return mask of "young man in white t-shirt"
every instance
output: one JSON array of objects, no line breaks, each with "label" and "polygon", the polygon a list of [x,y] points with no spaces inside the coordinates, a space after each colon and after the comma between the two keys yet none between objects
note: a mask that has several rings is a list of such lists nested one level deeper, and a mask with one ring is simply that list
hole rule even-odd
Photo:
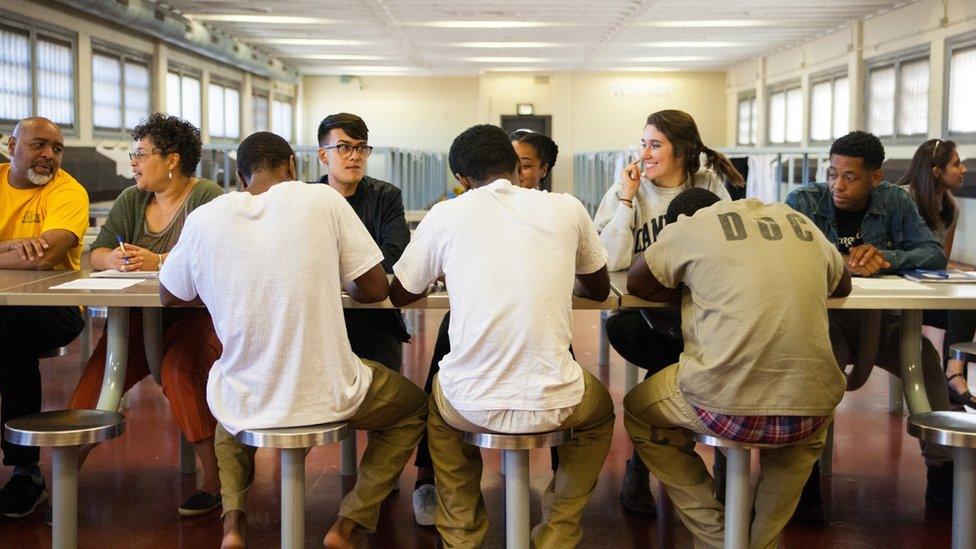
[{"label": "young man in white t-shirt", "polygon": [[572,335],[572,299],[575,283],[578,295],[602,301],[610,292],[605,250],[582,204],[574,197],[518,187],[518,158],[506,133],[496,126],[481,125],[469,128],[454,140],[448,157],[452,171],[467,191],[456,199],[435,205],[422,221],[396,266],[390,298],[399,307],[423,297],[430,283],[443,276],[451,294],[450,351],[441,362],[430,399],[428,433],[438,495],[436,524],[445,547],[480,547],[488,530],[487,517],[480,487],[482,464],[479,448],[463,443],[462,432],[534,433],[573,427],[574,439],[558,448],[559,467],[543,498],[543,522],[532,531],[534,547],[572,547],[581,539],[580,515],[593,490],[610,445],[614,416],[611,396],[599,381],[576,363],[569,351]]},{"label": "young man in white t-shirt", "polygon": [[234,435],[241,430],[308,425],[341,421],[370,434],[355,487],[341,502],[339,519],[324,538],[325,547],[348,547],[355,529],[375,530],[380,504],[390,492],[425,428],[426,394],[407,379],[375,362],[358,359],[351,350],[342,315],[341,293],[344,288],[357,302],[370,303],[386,299],[389,287],[381,263],[384,257],[347,201],[331,187],[296,182],[295,154],[284,139],[269,132],[259,132],[242,141],[237,153],[238,178],[245,192],[226,194],[197,209],[187,219],[180,239],[160,271],[160,294],[164,305],[207,305],[224,351],[210,372],[207,391],[208,404],[219,423],[215,438],[224,514],[223,548],[245,547],[244,504],[253,476],[253,449],[235,442]]}]

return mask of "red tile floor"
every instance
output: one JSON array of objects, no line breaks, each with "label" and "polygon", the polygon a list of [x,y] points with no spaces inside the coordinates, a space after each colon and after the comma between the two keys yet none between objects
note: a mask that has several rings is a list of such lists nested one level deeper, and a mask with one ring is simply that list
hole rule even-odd
[{"label": "red tile floor", "polygon": [[[790,525],[783,536],[782,546],[792,548],[830,547],[949,548],[950,514],[945,511],[927,509],[924,503],[925,472],[916,441],[905,433],[904,419],[887,414],[887,374],[877,370],[863,390],[847,395],[837,413],[833,477],[825,479],[829,516],[827,525],[820,527]],[[126,434],[94,451],[81,474],[79,492],[79,545],[83,548],[218,548],[221,530],[217,513],[197,518],[180,518],[175,511],[182,498],[192,493],[195,479],[178,473],[178,433],[159,387],[148,378],[130,391],[124,412],[127,418]],[[633,517],[624,513],[617,498],[624,465],[632,450],[618,413],[613,445],[596,491],[584,514],[582,547],[605,548],[691,547],[690,536],[665,504],[656,520]],[[307,460],[306,547],[320,547],[323,534],[335,519],[341,495],[351,482],[338,474],[338,447],[324,447],[313,450]],[[401,475],[400,490],[383,505],[378,531],[364,539],[368,548],[434,548],[436,537],[434,530],[415,526],[410,499],[416,474],[411,466]],[[258,451],[256,478],[249,500],[252,548],[277,547],[279,522],[278,461],[273,451]],[[580,363],[606,383],[618,404],[623,396],[623,361],[611,352],[610,365],[597,365],[597,312],[577,312],[574,346]],[[42,362],[45,410],[64,407],[81,370],[77,343],[68,356]],[[0,520],[0,548],[30,549],[51,547],[50,530],[39,511],[22,520]],[[405,350],[404,373],[418,384],[423,384],[441,312],[422,313],[415,339]],[[483,487],[492,525],[486,548],[503,547],[503,487],[498,471],[498,455],[488,452]],[[549,480],[549,457],[542,451],[533,453],[531,468],[533,522],[539,518],[539,495]],[[50,453],[44,450],[41,461],[46,476],[50,478]],[[6,482],[10,470],[0,469],[0,482]],[[360,434],[360,452],[365,444],[365,436]]]}]

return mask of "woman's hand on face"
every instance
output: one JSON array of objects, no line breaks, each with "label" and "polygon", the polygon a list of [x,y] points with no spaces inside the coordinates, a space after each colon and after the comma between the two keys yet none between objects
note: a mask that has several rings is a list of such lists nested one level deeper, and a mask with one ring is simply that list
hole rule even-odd
[{"label": "woman's hand on face", "polygon": [[632,200],[636,194],[640,184],[641,168],[642,161],[638,161],[627,165],[622,172],[622,188],[620,192],[619,199]]}]

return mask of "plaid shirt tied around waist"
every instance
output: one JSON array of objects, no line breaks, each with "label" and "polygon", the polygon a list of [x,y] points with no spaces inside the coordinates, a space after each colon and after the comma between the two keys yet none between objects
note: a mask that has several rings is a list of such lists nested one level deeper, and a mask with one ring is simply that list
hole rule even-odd
[{"label": "plaid shirt tied around waist", "polygon": [[806,416],[737,416],[718,414],[693,406],[696,413],[704,425],[717,436],[725,439],[743,443],[774,444],[789,444],[805,438],[821,428],[824,423],[830,417]]}]

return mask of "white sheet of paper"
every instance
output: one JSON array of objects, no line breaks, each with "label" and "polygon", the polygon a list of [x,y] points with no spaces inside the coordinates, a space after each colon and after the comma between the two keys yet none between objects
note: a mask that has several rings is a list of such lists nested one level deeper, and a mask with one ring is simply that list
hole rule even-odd
[{"label": "white sheet of paper", "polygon": [[119,290],[127,288],[141,282],[141,279],[124,279],[102,278],[88,278],[86,279],[78,279],[68,282],[50,287],[53,290]]},{"label": "white sheet of paper", "polygon": [[853,285],[864,290],[869,290],[930,291],[934,289],[922,284],[897,277],[888,277],[884,278],[852,278]]},{"label": "white sheet of paper", "polygon": [[119,278],[142,279],[153,279],[158,278],[158,271],[136,271],[126,272],[115,270],[106,270],[102,271],[96,271],[89,274],[90,278]]}]

